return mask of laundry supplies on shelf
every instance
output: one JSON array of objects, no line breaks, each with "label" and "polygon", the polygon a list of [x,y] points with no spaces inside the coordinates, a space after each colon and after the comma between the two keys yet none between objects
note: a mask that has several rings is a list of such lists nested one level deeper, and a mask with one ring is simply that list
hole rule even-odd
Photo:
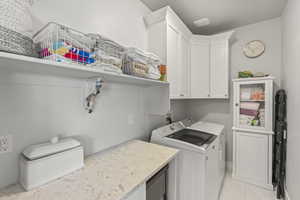
[{"label": "laundry supplies on shelf", "polygon": [[128,48],[126,51],[123,63],[123,71],[125,74],[137,76],[146,78],[149,70],[149,67],[147,63],[147,55],[142,51],[136,48]]},{"label": "laundry supplies on shelf", "polygon": [[95,52],[96,62],[95,61],[95,66],[100,68],[106,71],[121,73],[122,73],[122,64],[125,48],[119,44],[113,41],[98,34],[88,34],[89,37],[96,41],[94,48]]},{"label": "laundry supplies on shelf", "polygon": [[154,54],[148,53],[136,48],[128,48],[126,51],[123,62],[123,72],[126,74],[132,75],[140,77],[155,79],[159,79],[161,75],[159,69],[160,61],[159,57]]},{"label": "laundry supplies on shelf", "polygon": [[95,44],[95,40],[78,31],[56,23],[50,22],[37,33],[35,34],[33,39],[37,46],[40,59],[41,58],[51,60],[59,62],[73,63],[87,65],[91,65],[96,62],[95,55],[93,48]]},{"label": "laundry supplies on shelf", "polygon": [[240,125],[245,126],[259,126],[264,127],[265,125],[265,89],[263,85],[257,84],[255,85],[244,85],[240,87],[240,101],[241,99],[240,108]]},{"label": "laundry supplies on shelf", "polygon": [[156,80],[160,79],[161,75],[161,73],[159,67],[161,63],[160,58],[156,55],[152,53],[148,53],[148,61],[149,69],[147,77],[151,79],[156,79]]}]

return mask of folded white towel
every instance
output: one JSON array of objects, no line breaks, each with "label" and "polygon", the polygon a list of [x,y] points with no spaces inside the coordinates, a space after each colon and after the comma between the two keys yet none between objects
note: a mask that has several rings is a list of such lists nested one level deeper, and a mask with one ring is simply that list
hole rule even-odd
[{"label": "folded white towel", "polygon": [[254,110],[258,110],[260,106],[260,103],[254,102],[244,102],[240,104],[240,108],[245,109]]}]

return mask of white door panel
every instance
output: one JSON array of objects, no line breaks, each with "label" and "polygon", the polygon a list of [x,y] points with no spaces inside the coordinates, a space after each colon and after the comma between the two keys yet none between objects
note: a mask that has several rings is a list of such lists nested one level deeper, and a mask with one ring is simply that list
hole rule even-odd
[{"label": "white door panel", "polygon": [[180,80],[179,78],[180,84],[180,95],[181,97],[185,97],[189,96],[189,77],[190,65],[189,67],[190,59],[190,46],[189,42],[185,37],[181,36],[181,48],[180,46],[181,54],[180,56],[181,60],[181,64],[179,68],[179,72]]},{"label": "white door panel", "polygon": [[219,148],[217,143],[216,143],[212,145],[211,149],[209,149],[207,154],[206,161],[206,177],[205,181],[206,181],[205,187],[206,193],[205,200],[217,200],[219,192],[218,189],[219,183],[218,185],[219,177],[219,152]]},{"label": "white door panel", "polygon": [[180,53],[179,52],[179,48],[180,34],[172,27],[168,25],[167,30],[167,68],[167,78],[170,84],[170,96],[173,97],[178,97],[180,92],[179,93],[180,82],[177,80],[180,80],[179,72],[179,66],[180,68],[179,61],[179,57]]},{"label": "white door panel", "polygon": [[209,40],[205,41],[199,42],[192,44],[191,49],[191,75],[190,73],[191,84],[190,89],[191,87],[191,97],[194,98],[208,98],[210,95],[210,85],[210,52],[210,41]]},{"label": "white door panel", "polygon": [[228,41],[226,40],[213,40],[211,41],[210,60],[211,58],[210,65],[210,75],[211,97],[214,98],[228,98],[229,70],[228,63],[229,65],[228,58]]},{"label": "white door panel", "polygon": [[252,182],[263,184],[268,184],[268,164],[269,160],[268,157],[269,153],[268,152],[269,147],[268,140],[268,135],[250,133],[236,132],[236,173],[237,177],[248,180]]}]

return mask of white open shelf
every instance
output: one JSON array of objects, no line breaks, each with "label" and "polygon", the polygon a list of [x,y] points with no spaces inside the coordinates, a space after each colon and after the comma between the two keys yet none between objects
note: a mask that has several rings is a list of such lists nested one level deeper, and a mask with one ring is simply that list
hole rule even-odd
[{"label": "white open shelf", "polygon": [[23,72],[45,74],[50,75],[70,77],[75,78],[86,79],[96,77],[101,77],[104,81],[108,81],[122,83],[138,85],[147,86],[168,86],[170,83],[156,80],[146,79],[128,75],[109,72],[104,71],[95,67],[90,67],[73,64],[62,63],[30,57],[2,52],[0,52],[0,69],[4,69],[11,70],[19,72]]}]

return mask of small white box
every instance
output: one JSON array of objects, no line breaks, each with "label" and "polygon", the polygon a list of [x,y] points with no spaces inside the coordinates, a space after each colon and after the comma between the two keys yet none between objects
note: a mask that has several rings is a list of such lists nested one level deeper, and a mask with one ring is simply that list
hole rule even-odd
[{"label": "small white box", "polygon": [[[23,152],[20,158],[20,182],[22,186],[23,186],[25,190],[30,190],[54,180],[70,173],[83,167],[84,165],[84,152],[82,146],[77,146],[72,148],[61,151],[57,153],[45,155],[42,157],[37,158],[32,160]],[[38,146],[39,150],[42,146],[43,149],[48,148],[53,144],[49,143],[46,143]],[[36,153],[36,147],[35,150]]]}]

